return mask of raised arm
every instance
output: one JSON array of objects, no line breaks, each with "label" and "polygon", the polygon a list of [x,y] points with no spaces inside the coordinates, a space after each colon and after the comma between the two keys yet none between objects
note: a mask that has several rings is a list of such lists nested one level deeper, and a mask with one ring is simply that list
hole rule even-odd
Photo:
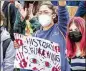
[{"label": "raised arm", "polygon": [[86,1],[83,1],[79,2],[79,5],[77,10],[75,16],[79,16],[84,17],[84,16],[86,13]]},{"label": "raised arm", "polygon": [[27,14],[27,9],[25,7],[25,10],[24,10],[22,5],[16,1],[15,2],[15,7],[18,8],[19,13],[20,12],[22,19],[21,17],[22,22],[25,18]]},{"label": "raised arm", "polygon": [[67,29],[67,25],[69,18],[69,14],[66,8],[66,1],[59,1],[58,12],[58,24],[59,28],[65,37]]}]

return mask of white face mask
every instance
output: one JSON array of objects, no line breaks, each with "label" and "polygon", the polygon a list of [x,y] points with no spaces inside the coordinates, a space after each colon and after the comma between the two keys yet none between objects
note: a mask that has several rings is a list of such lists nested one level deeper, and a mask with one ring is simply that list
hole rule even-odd
[{"label": "white face mask", "polygon": [[48,15],[40,15],[38,18],[40,24],[44,27],[49,25],[50,23],[51,25],[51,20],[52,20],[50,16]]}]

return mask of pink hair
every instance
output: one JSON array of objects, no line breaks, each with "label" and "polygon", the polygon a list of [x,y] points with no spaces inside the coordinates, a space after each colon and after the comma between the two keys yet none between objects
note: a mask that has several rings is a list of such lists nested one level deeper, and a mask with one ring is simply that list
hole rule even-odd
[{"label": "pink hair", "polygon": [[68,57],[71,58],[75,57],[76,49],[75,43],[70,40],[68,36],[69,32],[69,28],[73,22],[73,20],[75,24],[79,29],[82,35],[82,39],[80,41],[80,50],[83,51],[86,46],[86,44],[85,39],[86,39],[85,35],[86,31],[85,26],[85,20],[83,18],[79,17],[73,17],[69,22],[68,26],[67,27],[67,31],[66,40],[67,54]]}]

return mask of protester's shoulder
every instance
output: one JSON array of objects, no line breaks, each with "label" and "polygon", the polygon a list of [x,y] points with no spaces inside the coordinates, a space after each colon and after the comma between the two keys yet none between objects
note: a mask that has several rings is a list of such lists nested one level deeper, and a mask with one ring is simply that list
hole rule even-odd
[{"label": "protester's shoulder", "polygon": [[6,39],[10,38],[10,34],[9,33],[4,27],[1,34],[1,36],[2,40],[6,40]]}]

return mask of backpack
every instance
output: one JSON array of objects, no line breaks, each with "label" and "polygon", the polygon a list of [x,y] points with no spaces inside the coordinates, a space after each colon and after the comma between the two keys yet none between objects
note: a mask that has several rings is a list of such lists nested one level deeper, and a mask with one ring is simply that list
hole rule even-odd
[{"label": "backpack", "polygon": [[3,48],[3,60],[5,57],[6,51],[11,41],[11,38],[9,38],[3,41],[3,46],[2,44]]}]

